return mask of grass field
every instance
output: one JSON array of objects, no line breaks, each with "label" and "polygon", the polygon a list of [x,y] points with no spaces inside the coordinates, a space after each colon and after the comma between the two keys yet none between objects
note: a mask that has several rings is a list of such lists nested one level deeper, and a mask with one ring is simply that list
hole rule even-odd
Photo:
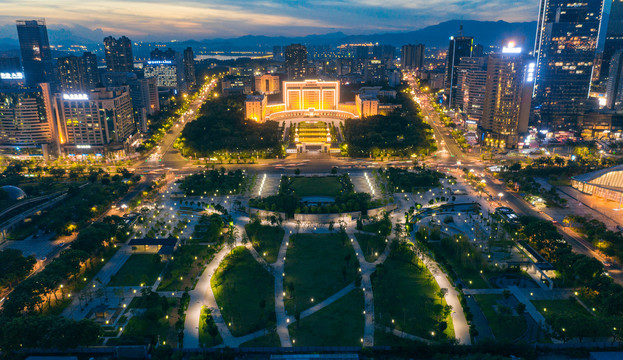
[{"label": "grass field", "polygon": [[158,288],[158,291],[167,291],[191,289],[194,287],[194,281],[196,277],[200,275],[204,268],[204,264],[209,263],[217,249],[216,247],[201,245],[184,245],[177,250],[174,254],[174,258],[171,262]]},{"label": "grass field", "polygon": [[156,256],[159,260],[159,255],[153,254],[132,254],[118,272],[113,276],[107,286],[139,286],[142,284],[145,286],[149,286],[153,285],[159,275],[162,271],[166,263],[159,261],[155,262]]},{"label": "grass field", "polygon": [[[223,341],[219,333],[214,337],[211,336],[208,331],[208,324],[206,324],[206,320],[208,317],[209,309],[205,307],[202,307],[199,322],[199,343],[201,347],[210,347],[218,345],[222,343]],[[214,323],[213,319],[209,319],[212,324]]]},{"label": "grass field", "polygon": [[300,320],[300,324],[295,323],[289,326],[290,338],[295,341],[294,346],[361,346],[361,338],[363,337],[364,325],[364,301],[362,289],[355,289],[340,299],[326,307],[304,319]]},{"label": "grass field", "polygon": [[590,313],[578,303],[574,301],[566,299],[568,300],[535,300],[531,301],[537,310],[546,318],[554,316],[574,317],[575,316],[590,316]]},{"label": "grass field", "polygon": [[501,304],[498,302],[503,299],[503,296],[498,294],[483,294],[479,295],[473,295],[486,318],[495,337],[498,342],[511,342],[519,337],[526,331],[527,327],[526,321],[523,315],[516,315],[518,316],[500,314],[499,311]]},{"label": "grass field", "polygon": [[290,187],[297,195],[302,197],[307,196],[322,196],[335,197],[340,193],[342,186],[337,177],[332,177],[328,176],[326,177],[297,177],[293,178]]},{"label": "grass field", "polygon": [[277,227],[250,223],[245,226],[245,229],[250,240],[257,252],[269,263],[274,263],[277,259],[278,254],[284,235],[284,231],[281,227]]},{"label": "grass field", "polygon": [[[473,289],[490,288],[489,283],[485,280],[485,276],[489,274],[486,269],[481,269],[483,274],[480,273],[480,269],[477,269],[473,266],[466,265],[464,257],[465,255],[465,251],[447,247],[442,243],[436,243],[430,245],[436,256],[436,259],[445,265],[450,265],[454,271],[459,275],[464,284]],[[470,248],[470,253],[474,254],[477,250]],[[457,274],[450,274],[455,278]]]},{"label": "grass field", "polygon": [[375,321],[382,326],[392,326],[392,320],[395,320],[393,325],[396,329],[425,338],[432,338],[431,332],[437,332],[440,321],[446,321],[448,327],[444,332],[453,338],[454,334],[450,317],[444,317],[442,313],[442,304],[438,295],[439,288],[427,269],[421,269],[410,263],[392,258],[388,258],[382,266],[378,267],[372,279],[375,302]]},{"label": "grass field", "polygon": [[372,235],[364,233],[356,233],[355,235],[360,246],[364,254],[364,256],[367,262],[374,262],[380,255],[385,249],[387,244],[385,236],[376,235]]},{"label": "grass field", "polygon": [[343,244],[338,234],[298,234],[290,237],[286,258],[284,285],[286,293],[285,302],[286,311],[293,316],[296,311],[302,311],[327,298],[355,280],[358,269],[358,264],[352,247],[348,241]]},{"label": "grass field", "polygon": [[279,337],[275,331],[271,333],[246,342],[240,345],[240,347],[280,347],[281,345]]},{"label": "grass field", "polygon": [[377,329],[375,329],[374,338],[374,346],[385,346],[404,347],[408,347],[413,346],[419,344],[418,342],[407,339],[401,338],[393,334]]},{"label": "grass field", "polygon": [[231,254],[226,257],[217,270],[211,280],[211,284],[217,303],[221,309],[222,314],[234,336],[241,336],[265,328],[274,322],[274,278],[257,262],[246,248],[238,247],[233,250]]}]

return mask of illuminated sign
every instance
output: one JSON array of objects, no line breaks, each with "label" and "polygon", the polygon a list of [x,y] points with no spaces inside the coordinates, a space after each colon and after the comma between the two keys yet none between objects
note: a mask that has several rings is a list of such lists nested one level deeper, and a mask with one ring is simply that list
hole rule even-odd
[{"label": "illuminated sign", "polygon": [[510,47],[503,47],[502,52],[502,53],[515,54],[521,53],[522,48],[520,47],[512,47],[508,46]]},{"label": "illuminated sign", "polygon": [[12,73],[6,72],[1,72],[0,75],[0,79],[5,80],[23,80],[24,78],[24,74],[21,72],[10,72]]},{"label": "illuminated sign", "polygon": [[535,63],[530,63],[527,69],[526,82],[532,82],[534,79],[535,67]]},{"label": "illuminated sign", "polygon": [[88,100],[88,95],[83,93],[78,93],[76,94],[63,94],[63,99],[66,100]]},{"label": "illuminated sign", "polygon": [[81,149],[90,149],[91,147],[91,145],[87,145],[89,144],[85,145],[76,145],[76,148]]},{"label": "illuminated sign", "polygon": [[172,64],[172,61],[170,60],[150,60],[146,62],[150,65],[168,65]]}]

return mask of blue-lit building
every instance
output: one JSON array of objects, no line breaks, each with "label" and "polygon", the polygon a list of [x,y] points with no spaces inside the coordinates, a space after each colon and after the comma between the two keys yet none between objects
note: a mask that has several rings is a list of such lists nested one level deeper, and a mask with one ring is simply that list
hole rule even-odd
[{"label": "blue-lit building", "polygon": [[535,114],[535,125],[542,129],[579,131],[578,122],[586,108],[591,82],[594,61],[603,10],[603,0],[588,0],[581,2],[572,2],[561,0],[540,0],[534,55],[537,60],[535,85],[533,95],[537,110]]}]

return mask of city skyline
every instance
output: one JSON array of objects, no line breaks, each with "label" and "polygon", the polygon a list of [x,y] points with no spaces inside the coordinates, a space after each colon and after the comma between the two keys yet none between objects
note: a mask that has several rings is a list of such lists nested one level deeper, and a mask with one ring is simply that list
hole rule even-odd
[{"label": "city skyline", "polygon": [[538,1],[534,0],[519,4],[509,0],[497,0],[493,2],[454,0],[443,4],[444,11],[439,11],[440,3],[397,0],[383,1],[372,0],[338,1],[312,0],[298,1],[294,3],[280,0],[256,1],[229,1],[215,0],[207,4],[196,1],[188,1],[171,4],[159,1],[156,6],[140,1],[107,1],[105,5],[88,0],[78,4],[61,1],[48,2],[36,0],[27,3],[11,0],[3,5],[5,15],[0,16],[0,37],[14,38],[14,21],[23,18],[40,18],[45,16],[47,23],[53,27],[63,27],[69,24],[87,28],[93,31],[116,35],[126,35],[139,40],[151,40],[155,38],[184,40],[193,39],[226,38],[246,35],[287,36],[301,36],[313,34],[323,34],[340,31],[349,34],[366,34],[384,32],[398,32],[418,29],[453,19],[522,22],[535,21],[538,13]]}]

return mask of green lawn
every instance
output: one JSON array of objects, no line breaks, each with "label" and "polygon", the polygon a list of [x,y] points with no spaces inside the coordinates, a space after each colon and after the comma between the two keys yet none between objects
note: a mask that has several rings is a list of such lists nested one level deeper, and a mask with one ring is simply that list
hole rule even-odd
[{"label": "green lawn", "polygon": [[276,332],[271,333],[246,342],[240,345],[240,347],[281,347],[280,339]]},{"label": "green lawn", "polygon": [[445,332],[447,335],[454,336],[450,316],[444,317],[442,309],[442,304],[438,295],[439,287],[426,268],[419,268],[411,263],[391,257],[377,268],[372,278],[375,302],[375,320],[379,325],[391,327],[394,319],[393,326],[399,330],[425,338],[432,338],[431,332],[438,332],[440,322],[445,320],[448,326]]},{"label": "green lawn", "polygon": [[381,235],[390,236],[392,228],[392,224],[388,217],[383,219],[363,225],[362,230],[366,232],[377,233]]},{"label": "green lawn", "polygon": [[176,250],[158,288],[158,291],[173,291],[189,289],[193,289],[195,283],[194,279],[202,273],[205,265],[210,262],[217,250],[215,247],[204,245],[184,245]]},{"label": "green lawn", "polygon": [[420,344],[418,342],[401,338],[391,333],[386,332],[375,328],[374,339],[374,346],[383,346],[404,347],[408,347]]},{"label": "green lawn", "polygon": [[118,272],[113,276],[107,286],[140,286],[142,283],[144,287],[153,285],[159,275],[162,271],[165,265],[165,263],[159,260],[161,258],[156,254],[132,254]]},{"label": "green lawn", "polygon": [[[490,288],[489,282],[484,279],[488,275],[487,268],[479,267],[477,261],[471,261],[474,254],[478,255],[480,259],[480,253],[467,242],[462,243],[463,246],[468,246],[467,249],[444,244],[445,240],[440,243],[431,244],[431,249],[434,251],[436,259],[440,262],[445,265],[448,271],[454,270],[455,274],[450,274],[454,277],[458,275],[466,286],[473,289]],[[483,273],[479,273],[482,269]],[[468,253],[472,256],[467,256]],[[450,269],[447,268],[449,264]]]},{"label": "green lawn", "polygon": [[514,316],[510,314],[504,314],[500,313],[500,306],[504,306],[499,303],[503,298],[503,296],[498,294],[483,294],[479,295],[473,295],[486,318],[495,337],[498,342],[511,342],[518,338],[526,331],[527,325],[523,315]]},{"label": "green lawn", "polygon": [[262,225],[258,223],[250,223],[245,226],[245,229],[250,240],[257,252],[269,263],[274,263],[277,259],[278,254],[284,235],[284,230],[280,227]]},{"label": "green lawn", "polygon": [[364,254],[364,256],[367,262],[374,262],[380,255],[385,249],[387,244],[385,236],[376,235],[372,235],[364,233],[356,233],[355,235],[360,246]]},{"label": "green lawn", "polygon": [[274,323],[274,278],[257,262],[245,247],[237,247],[223,261],[211,279],[211,284],[217,303],[221,309],[223,317],[228,324],[232,334],[236,336],[241,336],[267,327]]},{"label": "green lawn", "polygon": [[361,339],[363,335],[365,321],[363,312],[364,304],[363,291],[360,289],[355,289],[340,299],[326,307],[304,319],[300,320],[300,324],[295,323],[289,326],[290,338],[295,341],[294,346],[361,346]]},{"label": "green lawn", "polygon": [[590,313],[578,303],[574,301],[566,299],[568,300],[535,300],[531,301],[535,307],[544,317],[548,318],[554,316],[570,317],[581,316],[590,316]]},{"label": "green lawn", "polygon": [[[206,320],[210,311],[207,307],[202,307],[199,322],[199,341],[200,347],[210,347],[218,345],[222,343],[223,341],[219,333],[213,338],[208,331],[208,325],[206,322]],[[215,326],[213,319],[209,320],[210,325]]]},{"label": "green lawn", "polygon": [[337,177],[333,176],[329,176],[325,177],[293,177],[290,187],[297,195],[302,197],[307,196],[324,196],[335,197],[340,193],[342,186]]},{"label": "green lawn", "polygon": [[286,310],[288,314],[294,315],[296,311],[302,311],[310,307],[315,303],[322,301],[354,281],[358,270],[358,263],[349,240],[343,243],[338,234],[298,234],[290,237],[286,256],[284,286],[286,292],[285,303]]}]

